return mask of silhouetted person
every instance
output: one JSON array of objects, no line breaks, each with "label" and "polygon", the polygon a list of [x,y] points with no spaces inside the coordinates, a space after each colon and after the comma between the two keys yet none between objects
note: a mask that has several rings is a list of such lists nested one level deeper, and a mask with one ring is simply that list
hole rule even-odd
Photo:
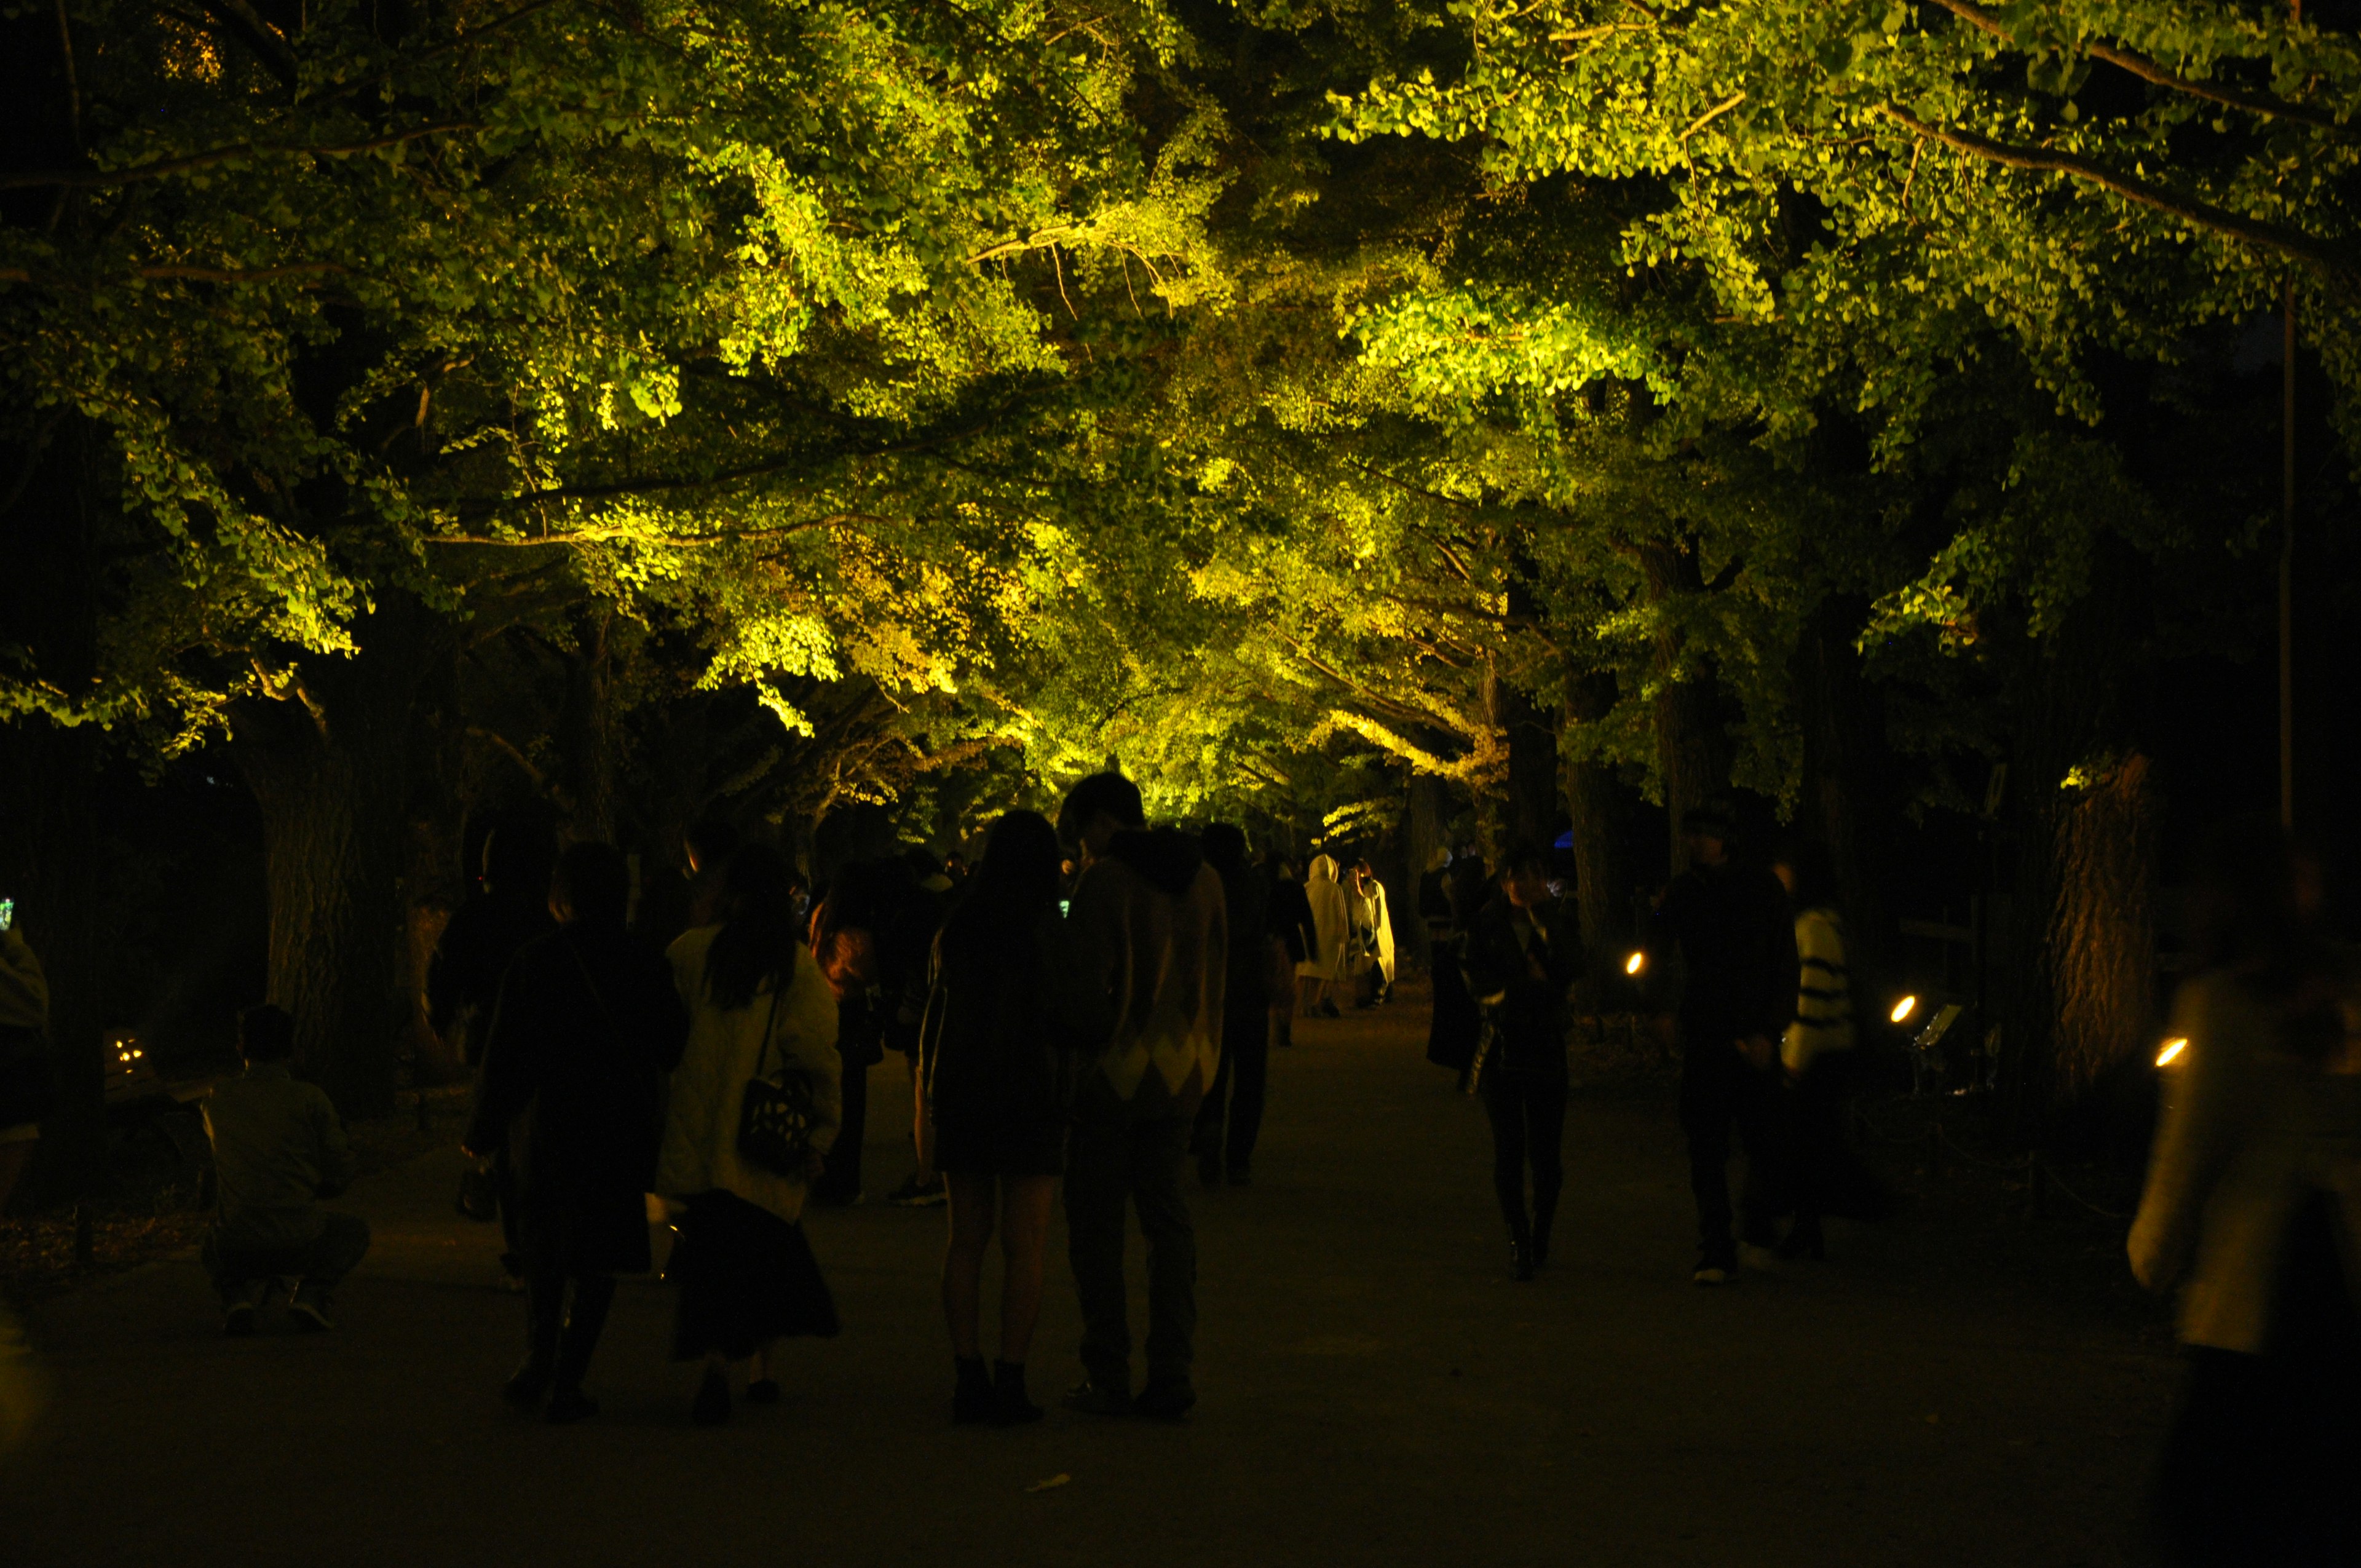
[{"label": "silhouetted person", "polygon": [[[954,1355],[953,1420],[1010,1426],[1038,1420],[1042,1413],[1026,1389],[1026,1365],[1041,1304],[1044,1251],[1064,1149],[1072,1086],[1072,1057],[1058,1028],[1051,995],[1060,949],[1060,844],[1049,823],[1036,813],[1016,810],[993,824],[980,867],[937,938],[920,1056],[922,1093],[917,1124],[922,1170],[939,1173],[949,1194],[949,1231],[941,1295]],[[982,1274],[996,1223],[1004,1262],[998,1358],[987,1376],[981,1339]]]},{"label": "silhouetted person", "polygon": [[1263,874],[1269,886],[1268,928],[1283,948],[1283,961],[1274,957],[1270,982],[1270,1008],[1273,1021],[1271,1040],[1276,1047],[1292,1046],[1291,1027],[1297,1003],[1298,968],[1317,950],[1318,936],[1316,923],[1302,883],[1297,879],[1294,867],[1286,858],[1275,852],[1264,861]]},{"label": "silhouetted person", "polygon": [[331,1290],[367,1254],[369,1228],[357,1216],[324,1212],[316,1201],[339,1194],[355,1173],[345,1129],[324,1090],[293,1078],[294,1020],[280,1007],[263,1005],[247,1009],[239,1018],[239,1045],[247,1067],[240,1076],[218,1084],[203,1103],[203,1115],[214,1154],[218,1198],[216,1223],[204,1246],[205,1261],[224,1305],[225,1333],[250,1334],[256,1315],[278,1278],[295,1277],[299,1282],[288,1310],[298,1329],[327,1330]]},{"label": "silhouetted person", "polygon": [[[744,1366],[749,1399],[768,1404],[781,1397],[772,1356],[777,1340],[796,1335],[833,1336],[839,1326],[835,1305],[799,1222],[810,1183],[822,1168],[840,1122],[837,1003],[796,919],[794,873],[777,850],[760,844],[742,847],[730,859],[719,924],[691,928],[667,950],[675,989],[691,1009],[687,1045],[672,1079],[655,1190],[678,1216],[679,1237],[666,1274],[679,1290],[673,1354],[707,1364],[691,1416],[700,1425],[720,1424],[730,1415],[732,1368]],[[807,1098],[808,1154],[800,1169],[776,1169],[756,1162],[741,1146],[747,1089],[756,1078],[797,1088]]]},{"label": "silhouetted person", "polygon": [[1799,966],[1795,1014],[1781,1040],[1781,1063],[1787,1081],[1786,1156],[1795,1219],[1777,1249],[1783,1257],[1824,1257],[1823,1216],[1878,1217],[1887,1207],[1883,1187],[1848,1146],[1843,1110],[1856,1081],[1856,1036],[1849,951],[1833,864],[1825,846],[1807,840],[1791,847],[1773,869],[1790,894]]},{"label": "silhouetted person", "polygon": [[[1546,1260],[1564,1179],[1562,1147],[1569,1084],[1565,1009],[1566,992],[1581,970],[1581,949],[1575,919],[1550,890],[1545,858],[1538,849],[1520,846],[1503,857],[1499,894],[1474,921],[1465,958],[1468,985],[1488,1015],[1493,1036],[1478,1083],[1494,1135],[1494,1187],[1511,1240],[1510,1272],[1520,1281],[1530,1281]],[[1529,1219],[1524,1196],[1529,1166],[1533,1206]]]},{"label": "silhouetted person", "polygon": [[[1071,1262],[1084,1324],[1082,1354],[1087,1380],[1066,1397],[1070,1409],[1180,1420],[1196,1402],[1191,1373],[1196,1310],[1194,1234],[1181,1182],[1186,1146],[1198,1102],[1218,1067],[1226,972],[1226,913],[1223,884],[1193,838],[1171,829],[1147,832],[1140,794],[1133,783],[1111,772],[1085,778],[1069,793],[1058,820],[1060,839],[1081,850],[1083,867],[1070,905],[1064,1009],[1083,1046],[1065,1189]],[[1137,1400],[1130,1394],[1124,1251],[1126,1206],[1136,1207],[1148,1255],[1148,1376]]]},{"label": "silhouetted person", "polygon": [[1678,1021],[1683,1050],[1679,1106],[1698,1216],[1699,1259],[1692,1278],[1702,1287],[1730,1282],[1738,1266],[1727,1167],[1734,1127],[1751,1163],[1744,1239],[1751,1245],[1773,1246],[1781,1177],[1775,1139],[1777,1043],[1795,1016],[1798,965],[1792,916],[1783,889],[1768,870],[1732,861],[1733,819],[1727,806],[1716,803],[1685,812],[1682,825],[1692,865],[1667,888],[1654,916],[1656,941],[1677,946],[1686,977]]},{"label": "silhouetted person", "polygon": [[[517,951],[555,927],[548,909],[552,853],[546,833],[523,823],[502,823],[486,836],[477,887],[445,928],[429,966],[426,986],[430,1025],[447,1049],[472,1070],[479,1065],[501,981]],[[514,1174],[504,1146],[496,1152],[488,1173],[503,1235],[503,1283],[511,1289],[521,1288],[525,1266],[517,1231]]]},{"label": "silhouetted person", "polygon": [[583,842],[562,853],[553,880],[550,905],[559,928],[519,949],[503,981],[483,1058],[465,1150],[480,1160],[505,1146],[515,1173],[518,1235],[525,1264],[528,1353],[502,1396],[522,1408],[545,1404],[546,1420],[562,1424],[597,1412],[582,1384],[611,1304],[617,1276],[650,1269],[645,1194],[653,1189],[657,1117],[664,1078],[679,1061],[687,1022],[661,955],[625,930],[630,885],[625,859],[610,845]]},{"label": "silhouetted person", "polygon": [[722,917],[730,858],[743,841],[735,825],[726,817],[708,816],[692,824],[683,836],[683,850],[688,878],[687,926],[692,928],[718,924]]},{"label": "silhouetted person", "polygon": [[926,993],[926,976],[937,908],[916,885],[909,862],[898,856],[846,864],[836,872],[814,918],[813,948],[840,1008],[840,1097],[843,1124],[811,1197],[824,1203],[846,1207],[862,1201],[870,1068],[883,1061],[888,1048],[915,1055]]},{"label": "silhouetted person", "polygon": [[1233,824],[1216,823],[1206,828],[1202,839],[1205,861],[1219,875],[1224,892],[1227,940],[1219,1066],[1194,1121],[1193,1137],[1202,1183],[1208,1188],[1247,1185],[1265,1109],[1271,1024],[1269,900],[1266,885],[1247,861],[1245,833]]},{"label": "silhouetted person", "polygon": [[2361,1446],[2361,1299],[2354,1269],[2361,1255],[2361,1051],[2351,1023],[2360,1002],[2348,963],[2323,940],[2319,870],[2273,822],[2257,819],[2227,824],[2209,843],[2191,913],[2197,969],[2177,994],[2162,1079],[2163,1113],[2128,1248],[2135,1272],[2151,1289],[2180,1288],[2180,1336],[2188,1352],[2185,1394],[2164,1448],[2155,1513],[2166,1561],[2179,1564],[2323,1564],[2361,1562],[2361,1487],[2355,1486],[2352,1456]]}]

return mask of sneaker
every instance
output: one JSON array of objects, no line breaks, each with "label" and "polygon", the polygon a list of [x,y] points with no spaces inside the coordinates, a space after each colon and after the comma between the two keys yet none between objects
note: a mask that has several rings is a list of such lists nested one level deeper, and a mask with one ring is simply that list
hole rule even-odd
[{"label": "sneaker", "polygon": [[548,1394],[553,1381],[553,1368],[549,1364],[529,1357],[501,1387],[500,1396],[504,1402],[520,1409],[530,1409],[540,1404]]},{"label": "sneaker", "polygon": [[327,1331],[335,1326],[326,1315],[327,1298],[325,1290],[311,1284],[307,1281],[297,1288],[289,1305],[290,1321],[300,1332],[313,1332]]},{"label": "sneaker", "polygon": [[1065,1409],[1089,1414],[1115,1417],[1130,1414],[1133,1402],[1126,1389],[1101,1383],[1095,1379],[1087,1379],[1063,1396],[1060,1402]]},{"label": "sneaker", "polygon": [[1701,1264],[1693,1274],[1693,1284],[1702,1288],[1717,1288],[1731,1283],[1735,1277],[1735,1269],[1717,1263]]},{"label": "sneaker", "polygon": [[939,1175],[930,1182],[921,1182],[917,1175],[914,1174],[885,1200],[893,1206],[913,1208],[939,1206],[947,1202],[947,1189],[943,1179]]},{"label": "sneaker", "polygon": [[256,1315],[267,1299],[270,1289],[270,1284],[268,1280],[250,1283],[243,1287],[239,1294],[225,1303],[224,1316],[224,1332],[226,1337],[248,1337],[254,1332]]},{"label": "sneaker", "polygon": [[731,1400],[728,1379],[721,1371],[708,1368],[691,1407],[691,1420],[695,1425],[710,1427],[723,1424],[730,1419]]},{"label": "sneaker", "polygon": [[1319,1016],[1333,1019],[1341,1018],[1342,1014],[1340,1010],[1333,1001],[1323,1001],[1318,1005],[1317,1013]]},{"label": "sneaker", "polygon": [[1740,1261],[1745,1268],[1764,1273],[1778,1272],[1784,1266],[1784,1261],[1773,1247],[1749,1243],[1740,1245]]},{"label": "sneaker", "polygon": [[1183,1378],[1169,1381],[1150,1382],[1131,1406],[1135,1413],[1149,1419],[1175,1422],[1183,1421],[1196,1402],[1193,1386]]}]

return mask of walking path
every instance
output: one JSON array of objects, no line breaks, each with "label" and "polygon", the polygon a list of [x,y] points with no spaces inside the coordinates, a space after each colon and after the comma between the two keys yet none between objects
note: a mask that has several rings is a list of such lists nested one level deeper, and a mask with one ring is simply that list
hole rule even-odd
[{"label": "walking path", "polygon": [[[1374,1017],[1303,1025],[1272,1065],[1272,1110],[1252,1189],[1196,1194],[1202,1271],[1198,1413],[1181,1428],[1066,1415],[1014,1433],[948,1427],[949,1365],[933,1290],[942,1216],[872,1207],[814,1214],[810,1231],[848,1326],[840,1339],[790,1347],[785,1403],[707,1431],[685,1421],[695,1372],[664,1361],[670,1299],[653,1282],[627,1282],[591,1379],[605,1413],[578,1428],[550,1429],[506,1413],[492,1393],[516,1359],[522,1308],[491,1288],[497,1234],[452,1216],[456,1152],[427,1157],[358,1187],[349,1203],[377,1228],[373,1255],[342,1293],[334,1335],[224,1341],[195,1264],[166,1264],[46,1303],[32,1322],[53,1379],[51,1408],[0,1479],[0,1560],[20,1568],[63,1563],[769,1565],[1571,1563],[2104,1564],[2117,1562],[2173,1382],[2159,1336],[2010,1271],[1976,1268],[1927,1220],[1831,1234],[1832,1259],[1712,1293],[1691,1288],[1688,1196],[1669,1108],[1651,1100],[1576,1098],[1569,1123],[1567,1194],[1552,1274],[1531,1287],[1507,1282],[1481,1115],[1422,1059],[1424,1014],[1399,1007]],[[1077,1321],[1058,1246],[1033,1380],[1046,1397],[1071,1377]],[[872,1189],[903,1177],[898,1063],[874,1079]]]}]

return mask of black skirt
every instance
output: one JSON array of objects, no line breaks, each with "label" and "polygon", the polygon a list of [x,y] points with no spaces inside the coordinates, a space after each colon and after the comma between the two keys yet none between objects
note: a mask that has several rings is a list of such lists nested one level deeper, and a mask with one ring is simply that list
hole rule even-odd
[{"label": "black skirt", "polygon": [[680,1288],[674,1351],[675,1359],[695,1360],[717,1352],[730,1360],[743,1359],[772,1340],[800,1335],[833,1337],[840,1328],[832,1298],[802,1228],[722,1189],[690,1197],[666,1274]]},{"label": "black skirt", "polygon": [[947,1174],[1002,1177],[1055,1177],[1063,1173],[1066,1133],[1064,1117],[1036,1114],[1029,1117],[1012,1117],[995,1121],[939,1123],[936,1131],[935,1168]]}]

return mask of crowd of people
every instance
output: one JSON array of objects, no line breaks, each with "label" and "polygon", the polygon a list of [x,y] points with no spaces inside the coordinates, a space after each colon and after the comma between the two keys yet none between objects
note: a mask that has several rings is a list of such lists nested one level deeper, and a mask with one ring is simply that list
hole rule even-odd
[{"label": "crowd of people", "polygon": [[[844,865],[813,890],[778,850],[708,825],[688,835],[686,927],[662,954],[628,928],[632,872],[609,845],[566,848],[534,900],[530,857],[488,849],[482,895],[453,922],[429,996],[434,1023],[476,1065],[476,1098],[466,1139],[524,1302],[526,1352],[503,1395],[558,1423],[595,1412],[585,1381],[620,1277],[650,1270],[652,1222],[675,1227],[664,1275],[677,1293],[673,1355],[704,1366],[691,1419],[724,1422],[737,1399],[776,1400],[779,1342],[838,1332],[837,1307],[800,1221],[807,1201],[859,1201],[867,1069],[891,1047],[909,1062],[913,1173],[894,1197],[949,1210],[941,1286],[954,1421],[1010,1426],[1040,1419],[1026,1381],[1059,1197],[1082,1330],[1072,1409],[1180,1420],[1195,1403],[1196,1242],[1183,1177],[1191,1156],[1207,1188],[1249,1184],[1274,1050],[1288,1046],[1294,1015],[1383,1003],[1394,980],[1388,897],[1365,862],[1251,861],[1238,828],[1149,828],[1137,785],[1111,772],[1077,784],[1054,823],[1024,810],[994,821],[975,870],[910,856]],[[2181,1291],[2191,1371],[2154,1512],[2168,1558],[2210,1563],[2259,1541],[2258,1561],[2343,1561],[2355,1511],[2334,1461],[2361,1380],[2351,1268],[2361,1249],[2361,1012],[2345,960],[2323,936],[2319,869],[2276,826],[2243,824],[2219,835],[2197,887],[2191,977],[2180,987],[2160,1127],[2129,1251],[2144,1282]],[[1658,893],[1629,973],[1678,977],[1663,1006],[1680,1046],[1678,1107],[1697,1221],[1697,1285],[1730,1283],[1747,1247],[1797,1259],[1824,1255],[1827,1216],[1877,1217],[1888,1197],[1846,1141],[1844,1106],[1861,1077],[1850,958],[1830,857],[1808,841],[1746,854],[1729,809],[1710,804],[1683,817],[1686,868]],[[1531,1281],[1548,1265],[1562,1188],[1573,1002],[1598,976],[1543,850],[1516,846],[1488,870],[1472,855],[1444,856],[1419,889],[1418,912],[1433,939],[1432,1055],[1483,1101],[1513,1277]],[[331,1290],[369,1245],[362,1222],[319,1207],[352,1175],[351,1151],[327,1097],[292,1073],[293,1020],[268,1005],[241,1017],[246,1070],[206,1102],[221,1207],[205,1255],[231,1333],[246,1333],[276,1283],[293,1279],[292,1321],[324,1330]],[[38,963],[0,927],[0,1027],[14,1043],[45,1009]],[[1146,1331],[1136,1348],[1123,1264],[1131,1215],[1147,1248]],[[985,1335],[983,1280],[995,1235],[1003,1263],[996,1338]],[[1746,1152],[1745,1184],[1732,1201],[1731,1144]]]}]

